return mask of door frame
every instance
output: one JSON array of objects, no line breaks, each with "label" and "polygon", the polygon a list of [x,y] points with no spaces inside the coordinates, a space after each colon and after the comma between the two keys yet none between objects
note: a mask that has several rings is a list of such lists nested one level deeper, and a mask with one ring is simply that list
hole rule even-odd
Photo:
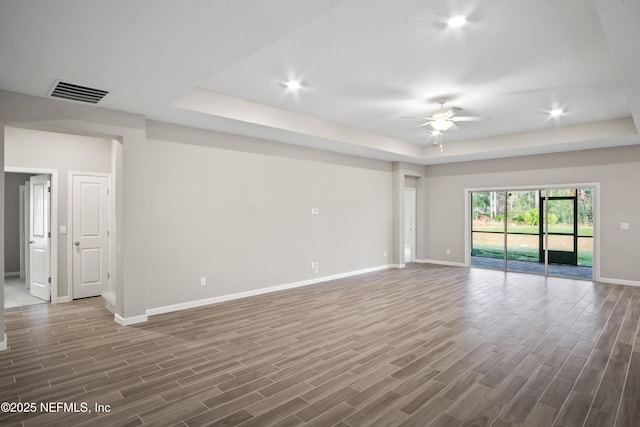
[{"label": "door frame", "polygon": [[66,297],[58,298],[58,207],[58,171],[55,169],[29,168],[5,166],[3,172],[16,173],[20,173],[38,175],[50,175],[51,185],[50,216],[50,229],[51,233],[50,246],[50,259],[51,265],[50,269],[51,279],[51,303],[67,302]]},{"label": "door frame", "polygon": [[548,184],[544,184],[521,186],[506,186],[467,188],[464,189],[465,205],[464,233],[465,255],[464,267],[471,267],[471,226],[472,222],[471,209],[471,193],[476,192],[532,190],[533,189],[580,188],[588,187],[593,188],[593,212],[594,216],[593,223],[593,254],[592,281],[601,281],[600,270],[600,182],[593,182],[591,183]]},{"label": "door frame", "polygon": [[67,242],[66,244],[68,252],[67,262],[68,280],[67,284],[69,291],[68,290],[69,299],[73,300],[73,242],[73,177],[79,176],[106,177],[108,182],[107,221],[108,236],[107,243],[107,271],[108,275],[107,284],[108,289],[113,289],[112,284],[113,272],[113,247],[112,240],[114,237],[112,232],[113,228],[113,207],[112,174],[110,173],[74,171],[68,171],[67,224]]}]

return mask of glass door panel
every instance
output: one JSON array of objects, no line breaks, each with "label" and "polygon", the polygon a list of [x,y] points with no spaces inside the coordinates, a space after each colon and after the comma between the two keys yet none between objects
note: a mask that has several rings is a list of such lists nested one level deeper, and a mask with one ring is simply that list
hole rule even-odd
[{"label": "glass door panel", "polygon": [[472,222],[471,227],[472,233],[471,264],[473,265],[494,268],[504,269],[505,247],[505,241],[504,237],[505,227],[504,211],[505,207],[505,191],[491,191],[489,192],[475,192],[471,193],[472,212]]},{"label": "glass door panel", "polygon": [[507,201],[507,250],[506,261],[508,270],[544,273],[544,265],[539,265],[539,192],[535,190],[524,190],[522,191],[509,191]]},{"label": "glass door panel", "polygon": [[594,235],[593,228],[593,188],[581,188],[577,189],[578,227],[577,252],[578,265],[582,267],[593,267],[593,239]]}]

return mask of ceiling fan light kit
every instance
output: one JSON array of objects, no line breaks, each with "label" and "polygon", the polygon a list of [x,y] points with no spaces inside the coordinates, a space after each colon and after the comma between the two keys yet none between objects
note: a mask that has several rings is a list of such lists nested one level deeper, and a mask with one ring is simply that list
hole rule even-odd
[{"label": "ceiling fan light kit", "polygon": [[453,123],[452,121],[445,118],[439,118],[430,123],[431,127],[435,130],[442,132],[446,131],[452,127]]},{"label": "ceiling fan light kit", "polygon": [[443,151],[443,133],[451,129],[459,129],[455,126],[455,122],[485,121],[490,119],[487,117],[463,116],[457,116],[456,114],[463,110],[458,107],[445,108],[444,104],[447,100],[440,100],[440,107],[432,112],[431,116],[427,117],[414,117],[427,121],[417,127],[429,126],[433,129],[432,134],[438,138],[438,141],[433,143],[434,146],[439,146],[441,151]]}]

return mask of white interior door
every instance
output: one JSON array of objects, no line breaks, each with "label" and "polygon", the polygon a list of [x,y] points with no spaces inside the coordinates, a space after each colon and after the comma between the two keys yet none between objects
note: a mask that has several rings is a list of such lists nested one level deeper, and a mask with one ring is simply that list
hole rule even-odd
[{"label": "white interior door", "polygon": [[108,186],[109,178],[105,176],[73,175],[72,182],[72,226],[73,255],[72,259],[73,271],[73,299],[97,296],[107,290],[108,284]]},{"label": "white interior door", "polygon": [[30,192],[29,198],[30,202],[29,239],[28,243],[29,247],[29,276],[30,294],[41,299],[49,301],[51,298],[51,282],[50,272],[51,268],[50,251],[50,180],[48,175],[37,175],[31,177],[29,182]]},{"label": "white interior door", "polygon": [[405,207],[404,212],[405,216],[404,227],[404,244],[405,248],[404,253],[404,262],[411,262],[415,260],[415,248],[416,236],[415,232],[416,212],[416,189],[411,187],[405,187]]}]

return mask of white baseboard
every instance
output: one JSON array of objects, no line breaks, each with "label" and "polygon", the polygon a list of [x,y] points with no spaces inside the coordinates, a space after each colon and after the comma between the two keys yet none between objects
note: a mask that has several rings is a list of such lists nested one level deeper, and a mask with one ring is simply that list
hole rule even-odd
[{"label": "white baseboard", "polygon": [[601,278],[595,279],[594,280],[594,281],[612,284],[634,286],[640,287],[640,281],[634,281],[630,280],[618,279],[599,277]]},{"label": "white baseboard", "polygon": [[4,340],[2,341],[0,341],[0,351],[6,351],[8,349],[7,342],[7,338],[5,333],[4,335]]},{"label": "white baseboard", "polygon": [[459,267],[466,267],[465,263],[438,260],[424,259],[417,259],[413,262],[419,263],[423,263],[434,264],[450,266]]},{"label": "white baseboard", "polygon": [[52,302],[57,304],[58,303],[67,303],[72,301],[72,298],[69,296],[61,296],[63,297],[58,297],[54,299],[52,297]]},{"label": "white baseboard", "polygon": [[384,265],[380,266],[354,271],[327,276],[286,284],[242,292],[226,295],[159,307],[151,308],[146,310],[147,316],[150,316],[172,312],[194,308],[217,303],[269,293],[284,290],[321,283],[329,281],[392,268],[397,267],[394,265]]},{"label": "white baseboard", "polygon": [[127,317],[125,318],[117,314],[114,315],[114,320],[119,324],[123,326],[127,326],[145,322],[148,320],[148,316],[146,314],[137,316]]},{"label": "white baseboard", "polygon": [[17,272],[6,272],[4,273],[4,277],[18,277],[20,276],[20,272],[19,271]]}]

